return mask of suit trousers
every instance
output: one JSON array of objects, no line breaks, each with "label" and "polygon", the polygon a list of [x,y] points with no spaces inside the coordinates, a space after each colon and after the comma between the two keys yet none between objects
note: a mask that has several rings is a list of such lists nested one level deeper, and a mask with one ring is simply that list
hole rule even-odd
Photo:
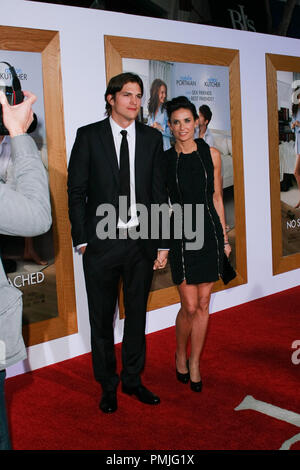
[{"label": "suit trousers", "polygon": [[83,263],[88,301],[91,332],[91,342],[93,369],[95,378],[101,385],[104,391],[115,390],[120,380],[116,370],[116,361],[114,345],[114,319],[120,278],[123,282],[123,286],[125,313],[124,328],[122,347],[122,369],[120,378],[126,387],[135,387],[141,383],[140,375],[144,367],[145,359],[145,326],[147,302],[153,275],[153,261],[145,255],[140,246],[139,240],[128,239],[106,240],[105,251],[98,252],[88,245],[83,256]]}]

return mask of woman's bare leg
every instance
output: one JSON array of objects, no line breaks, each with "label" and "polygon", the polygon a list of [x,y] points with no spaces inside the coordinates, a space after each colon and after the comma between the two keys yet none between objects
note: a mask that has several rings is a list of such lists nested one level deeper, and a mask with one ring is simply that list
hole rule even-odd
[{"label": "woman's bare leg", "polygon": [[187,344],[192,331],[193,317],[197,310],[198,302],[198,290],[196,285],[187,285],[185,280],[178,287],[179,295],[180,293],[181,306],[176,319],[176,339],[177,343],[176,352],[176,365],[178,372],[185,373],[187,372],[187,368],[186,364],[187,358]]},{"label": "woman's bare leg", "polygon": [[199,363],[206,336],[209,314],[209,306],[211,293],[214,283],[205,283],[188,285],[184,280],[178,288],[181,301],[181,307],[177,316],[176,323],[176,338],[177,342],[176,355],[176,366],[178,371],[182,373],[187,373],[186,361],[187,357],[187,344],[190,337],[191,340],[191,355],[189,359],[189,364],[191,380],[194,382],[200,381]]},{"label": "woman's bare leg", "polygon": [[209,306],[212,288],[214,283],[202,283],[197,285],[198,295],[198,304],[197,311],[193,319],[191,334],[191,354],[189,360],[190,375],[191,381],[195,382],[199,382],[201,380],[199,368],[200,358],[204,345],[206,337],[208,323],[209,317]]},{"label": "woman's bare leg", "polygon": [[33,240],[31,237],[26,237],[25,239],[24,254],[23,259],[26,260],[34,261],[36,264],[41,265],[47,265],[48,263],[47,261],[41,260],[41,259],[34,249]]}]

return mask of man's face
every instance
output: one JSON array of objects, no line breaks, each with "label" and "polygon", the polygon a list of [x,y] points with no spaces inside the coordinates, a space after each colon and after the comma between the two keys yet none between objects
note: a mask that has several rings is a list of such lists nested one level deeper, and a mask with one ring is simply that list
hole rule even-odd
[{"label": "man's face", "polygon": [[207,121],[201,112],[199,112],[199,126],[207,126],[208,120]]},{"label": "man's face", "polygon": [[141,89],[138,83],[134,82],[127,82],[120,91],[116,93],[114,98],[111,94],[106,97],[108,101],[112,107],[112,111],[111,116],[118,124],[122,126],[126,125],[130,125],[136,118],[139,112],[141,105],[142,94]]}]

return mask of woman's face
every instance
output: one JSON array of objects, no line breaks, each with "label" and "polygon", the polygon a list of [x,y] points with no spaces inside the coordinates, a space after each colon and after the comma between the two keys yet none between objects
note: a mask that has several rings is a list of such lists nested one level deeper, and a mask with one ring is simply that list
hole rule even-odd
[{"label": "woman's face", "polygon": [[162,104],[165,102],[167,96],[166,87],[163,85],[161,85],[158,91],[158,95],[159,103]]},{"label": "woman's face", "polygon": [[194,140],[194,134],[195,128],[199,122],[194,119],[192,112],[188,109],[181,108],[172,113],[169,122],[169,126],[176,140],[181,142],[185,142],[191,139]]}]

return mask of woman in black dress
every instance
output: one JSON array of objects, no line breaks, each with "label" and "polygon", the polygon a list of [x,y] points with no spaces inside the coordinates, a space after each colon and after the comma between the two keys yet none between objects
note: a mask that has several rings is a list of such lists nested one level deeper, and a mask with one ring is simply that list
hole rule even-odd
[{"label": "woman in black dress", "polygon": [[[182,207],[186,204],[190,204],[193,209],[191,215],[184,211],[182,220],[183,228],[186,221],[195,231],[196,227],[196,205],[201,203],[204,207],[204,242],[202,248],[196,249],[187,244],[193,240],[186,240],[184,229],[181,239],[172,238],[169,257],[173,281],[178,287],[181,302],[181,306],[176,321],[176,372],[178,380],[184,383],[190,382],[191,390],[199,392],[202,388],[202,382],[199,369],[200,356],[203,348],[208,324],[210,298],[214,282],[218,280],[223,269],[223,262],[224,250],[228,257],[231,250],[225,228],[225,218],[222,194],[221,157],[218,150],[210,147],[201,139],[194,140],[194,132],[198,118],[195,106],[185,97],[177,97],[166,104],[170,128],[176,141],[175,146],[165,152],[167,169],[167,184],[171,205],[178,204]],[[191,352],[187,360],[187,346],[189,338],[191,343]]]}]

